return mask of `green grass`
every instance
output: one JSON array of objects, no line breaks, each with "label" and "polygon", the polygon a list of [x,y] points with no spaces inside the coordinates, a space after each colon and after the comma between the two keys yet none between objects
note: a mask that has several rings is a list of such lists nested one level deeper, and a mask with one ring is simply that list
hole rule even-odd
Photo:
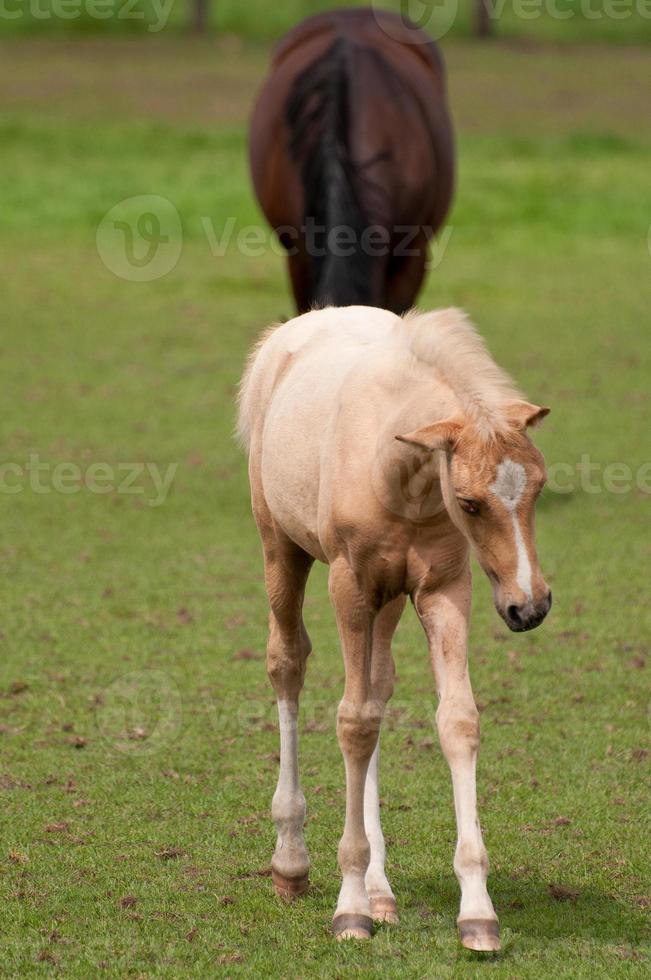
[{"label": "green grass", "polygon": [[[245,131],[224,91],[252,92],[265,64],[254,48],[221,55],[191,106],[168,102],[166,84],[207,71],[208,48],[16,44],[2,54],[0,134],[6,179],[0,186],[0,252],[3,262],[0,459],[23,467],[33,453],[50,464],[179,464],[165,504],[150,508],[151,482],[139,480],[146,493],[2,493],[0,713],[0,971],[4,975],[127,976],[648,977],[648,752],[649,714],[648,494],[545,494],[539,512],[540,561],[556,595],[553,616],[533,635],[508,635],[494,612],[484,577],[477,573],[471,663],[483,731],[479,781],[482,820],[493,867],[489,885],[504,928],[504,953],[486,962],[458,949],[454,927],[459,895],[451,868],[455,834],[449,777],[433,731],[435,699],[422,637],[409,611],[394,644],[399,681],[384,735],[383,816],[401,924],[380,930],[370,945],[336,945],[327,932],[338,889],[336,848],[343,821],[343,771],[332,723],[342,685],[341,660],[321,567],[311,581],[305,617],[315,646],[303,706],[302,768],[309,811],[307,837],[313,861],[313,891],[291,910],[277,903],[265,876],[275,840],[268,810],[276,776],[275,708],[264,670],[266,611],[258,541],[249,510],[245,462],[231,438],[234,390],[248,345],[263,326],[291,309],[280,258],[213,257],[200,218],[258,220],[245,170]],[[583,51],[571,90],[580,109],[572,117],[554,85],[568,55],[545,48],[525,60],[501,46],[481,53],[485,84],[477,90],[473,47],[451,46],[447,50],[460,135],[460,180],[449,245],[421,305],[462,304],[475,317],[499,361],[553,414],[536,438],[549,462],[625,462],[635,469],[648,460],[649,140],[643,131],[635,51],[623,50],[604,65],[601,50]],[[94,233],[103,214],[121,199],[145,192],[170,197],[182,216],[185,248],[175,270],[155,283],[128,283],[110,274],[98,260]],[[494,106],[493,85],[517,92],[532,70],[537,78],[535,128]],[[592,78],[600,73],[626,101],[596,98]],[[26,84],[40,70],[48,85]]]}]

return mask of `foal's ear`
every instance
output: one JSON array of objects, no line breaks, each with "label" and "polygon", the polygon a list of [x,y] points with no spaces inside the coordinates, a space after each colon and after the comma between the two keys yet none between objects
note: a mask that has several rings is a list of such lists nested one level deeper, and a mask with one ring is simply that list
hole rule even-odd
[{"label": "foal's ear", "polygon": [[463,428],[463,423],[456,419],[447,419],[418,429],[404,435],[397,435],[396,440],[431,451],[438,450],[454,450]]},{"label": "foal's ear", "polygon": [[551,409],[547,407],[539,407],[524,401],[518,401],[505,406],[504,413],[507,419],[515,428],[523,431],[530,427],[535,427],[540,424],[545,417],[550,413]]}]

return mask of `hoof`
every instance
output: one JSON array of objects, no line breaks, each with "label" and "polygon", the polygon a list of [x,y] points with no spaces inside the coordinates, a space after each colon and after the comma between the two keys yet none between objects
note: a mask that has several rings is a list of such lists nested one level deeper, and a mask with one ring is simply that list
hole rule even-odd
[{"label": "hoof", "polygon": [[309,879],[308,874],[295,878],[288,878],[273,869],[272,870],[272,879],[275,891],[279,898],[288,903],[289,903],[302,896],[308,891],[309,885]]},{"label": "hoof", "polygon": [[333,932],[338,941],[349,939],[370,939],[372,935],[373,920],[368,916],[357,914],[344,914],[334,916],[332,927]]},{"label": "hoof", "polygon": [[385,922],[393,924],[397,924],[399,921],[396,902],[394,898],[379,896],[371,899],[371,913],[374,922]]},{"label": "hoof", "polygon": [[481,952],[496,952],[501,950],[499,924],[497,920],[485,919],[465,919],[457,922],[461,944],[468,949]]}]

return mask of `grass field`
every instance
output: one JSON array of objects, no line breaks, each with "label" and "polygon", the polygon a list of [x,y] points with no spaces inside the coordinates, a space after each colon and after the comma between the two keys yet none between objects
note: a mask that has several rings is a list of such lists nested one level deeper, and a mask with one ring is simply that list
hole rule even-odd
[{"label": "grass field", "polygon": [[[549,462],[576,469],[586,453],[595,465],[593,492],[545,493],[539,512],[540,561],[555,593],[554,613],[538,632],[508,635],[493,610],[487,583],[477,573],[471,663],[483,734],[479,779],[482,821],[492,863],[490,885],[505,939],[502,956],[482,961],[457,946],[454,927],[459,895],[451,867],[455,835],[449,778],[433,729],[435,698],[422,637],[409,612],[394,644],[399,680],[384,734],[383,816],[401,924],[380,929],[370,945],[337,945],[328,934],[338,888],[336,848],[343,824],[343,771],[333,725],[343,670],[321,568],[311,579],[306,618],[315,648],[303,704],[302,760],[314,885],[308,899],[290,910],[273,899],[267,872],[275,838],[268,811],[277,773],[275,708],[264,670],[266,611],[258,541],[249,511],[245,461],[231,438],[234,392],[246,349],[261,327],[292,310],[278,256],[213,255],[201,218],[218,231],[230,215],[242,227],[259,221],[246,179],[244,118],[266,59],[255,45],[122,40],[0,43],[0,129],[5,177],[0,186],[0,247],[3,275],[0,342],[1,582],[0,597],[0,971],[1,975],[431,977],[647,977],[651,966],[646,926],[649,906],[649,493],[638,470],[649,460],[650,134],[645,132],[647,55],[640,47],[523,48],[452,43],[445,46],[460,147],[460,181],[450,240],[421,300],[424,307],[455,303],[475,316],[498,359],[552,415],[536,438]],[[123,199],[144,193],[170,198],[181,216],[184,246],[176,269],[154,282],[129,282],[112,275],[99,259],[94,236],[104,214]],[[149,464],[131,488],[99,493],[98,462],[124,478],[126,465]],[[610,463],[628,464],[641,486],[620,493],[606,490]],[[157,507],[153,473],[174,475],[169,493]]]}]

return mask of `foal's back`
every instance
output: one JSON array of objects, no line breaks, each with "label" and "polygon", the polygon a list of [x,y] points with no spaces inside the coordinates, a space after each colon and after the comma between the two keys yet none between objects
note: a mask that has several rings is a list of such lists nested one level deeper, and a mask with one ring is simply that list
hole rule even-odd
[{"label": "foal's back", "polygon": [[361,362],[373,352],[386,346],[389,339],[401,323],[400,318],[391,312],[359,306],[344,308],[331,307],[312,311],[269,329],[252,351],[240,388],[238,433],[246,449],[258,443],[274,398],[282,387],[284,396],[298,403],[298,392],[306,392],[304,401],[324,407],[321,397],[328,403],[332,403],[344,379],[358,368]]},{"label": "foal's back", "polygon": [[[343,457],[361,459],[361,452],[352,444],[362,411],[381,416],[386,408],[383,402],[376,412],[371,394],[366,398],[358,389],[378,374],[378,365],[390,358],[391,340],[402,327],[402,320],[391,312],[363,307],[347,307],[313,311],[270,330],[253,352],[241,386],[239,425],[240,438],[249,449],[251,482],[282,529],[313,557],[324,558],[319,541],[319,519],[329,507],[336,469]],[[372,421],[366,420],[364,432],[373,427]],[[347,444],[344,450],[338,447],[343,438]]]}]

